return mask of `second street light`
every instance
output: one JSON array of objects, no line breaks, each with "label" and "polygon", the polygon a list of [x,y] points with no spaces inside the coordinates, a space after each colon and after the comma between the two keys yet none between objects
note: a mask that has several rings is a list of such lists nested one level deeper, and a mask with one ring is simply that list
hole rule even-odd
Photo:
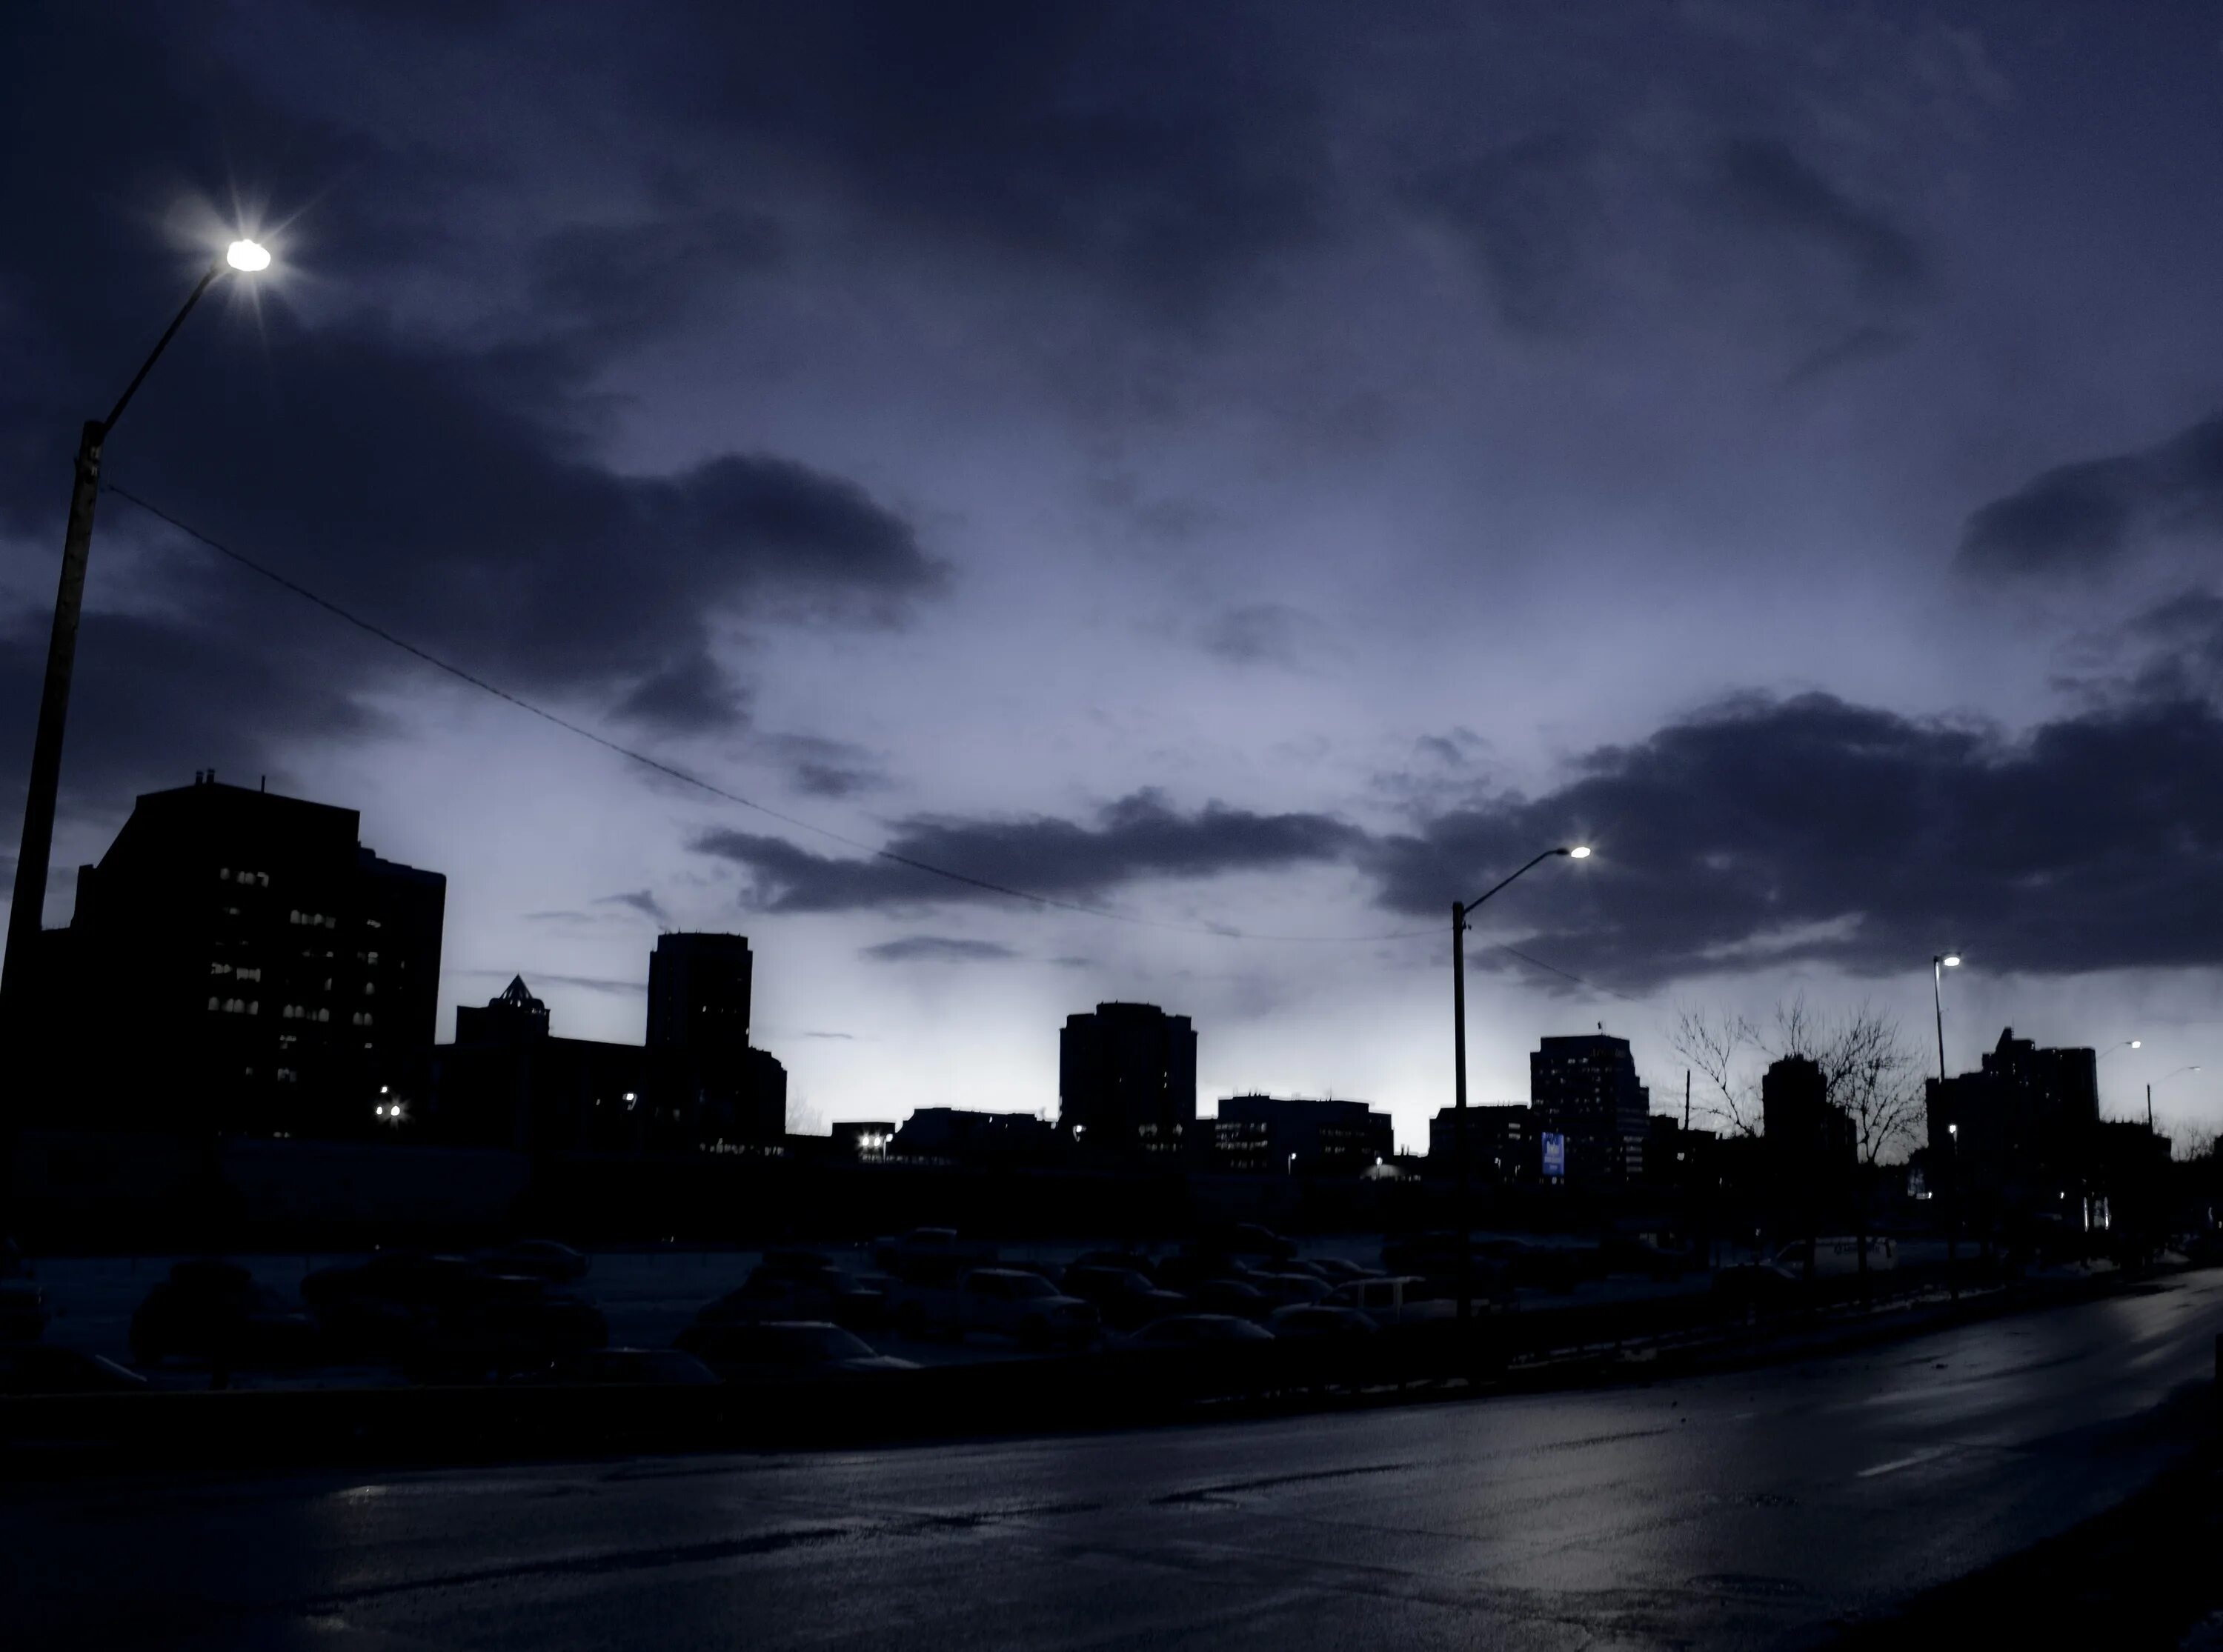
[{"label": "second street light", "polygon": [[2150,1134],[2154,1128],[2153,1101],[2153,1091],[2157,1084],[2167,1083],[2169,1079],[2185,1073],[2197,1072],[2202,1070],[2198,1064],[2180,1068],[2146,1085],[2146,1125]]},{"label": "second street light", "polygon": [[24,1013],[41,936],[69,695],[104,443],[151,369],[211,285],[228,270],[249,275],[268,269],[272,255],[256,242],[238,239],[209,266],[104,418],[87,421],[82,427],[65,537],[64,551],[36,727],[3,963],[0,967],[0,1029],[13,1036]]},{"label": "second street light", "polygon": [[[1949,1142],[1947,1232],[1949,1291],[1957,1302],[1957,1121],[1948,1121]],[[1947,952],[1933,956],[1933,1001],[1936,1021],[1938,1067],[1938,1105],[1941,1112],[1949,1109],[1947,1070],[1942,1014],[1942,979],[1943,968],[1959,966],[1962,961],[1957,952]]]},{"label": "second street light", "polygon": [[1586,845],[1554,847],[1540,853],[1471,901],[1452,903],[1455,1036],[1455,1085],[1454,1153],[1457,1177],[1456,1217],[1458,1227],[1458,1317],[1463,1325],[1471,1321],[1472,1286],[1467,1084],[1465,1044],[1464,937],[1470,913],[1542,862],[1554,857],[1588,858],[1592,851]]}]

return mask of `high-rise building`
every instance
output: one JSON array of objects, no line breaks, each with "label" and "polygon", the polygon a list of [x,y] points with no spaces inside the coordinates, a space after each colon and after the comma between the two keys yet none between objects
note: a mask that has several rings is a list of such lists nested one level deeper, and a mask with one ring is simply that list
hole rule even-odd
[{"label": "high-rise building", "polygon": [[[1235,1136],[1242,1144],[1247,1167],[1278,1173],[1356,1174],[1395,1156],[1394,1129],[1390,1116],[1361,1102],[1274,1097],[1262,1095],[1225,1097],[1218,1106],[1218,1125],[1256,1127]],[[1258,1158],[1257,1146],[1263,1146],[1263,1164],[1247,1162]]]},{"label": "high-rise building", "polygon": [[1105,1002],[1093,1013],[1070,1015],[1061,1036],[1059,1130],[1088,1149],[1167,1157],[1180,1153],[1196,1126],[1196,1036],[1187,1016],[1168,1015],[1156,1005]]},{"label": "high-rise building", "polygon": [[2099,1122],[2095,1051],[2088,1047],[2039,1048],[2033,1040],[2016,1039],[2008,1027],[1977,1071],[1925,1081],[1929,1170],[1936,1184],[1971,1198],[2028,1205],[2039,1197],[2053,1198],[2076,1177]]},{"label": "high-rise building", "polygon": [[1532,1102],[1538,1133],[1558,1133],[1565,1137],[1570,1179],[1623,1182],[1641,1176],[1650,1108],[1648,1088],[1638,1079],[1629,1044],[1625,1040],[1601,1034],[1544,1038],[1530,1057]]},{"label": "high-rise building", "polygon": [[659,1127],[669,1123],[705,1147],[777,1145],[785,1135],[786,1071],[776,1058],[749,1043],[753,960],[747,939],[739,935],[708,933],[671,933],[660,935],[651,959],[647,1016],[647,1043],[653,1067],[652,1089]]},{"label": "high-rise building", "polygon": [[[1528,1103],[1472,1104],[1467,1110],[1466,1126],[1469,1178],[1476,1185],[1533,1182],[1539,1175],[1539,1146],[1534,1112]],[[1428,1158],[1429,1179],[1449,1183],[1458,1176],[1458,1109],[1442,1108],[1430,1121]]]},{"label": "high-rise building", "polygon": [[653,1050],[683,1051],[699,1056],[729,1054],[749,1046],[753,958],[746,936],[715,933],[677,932],[659,934],[649,964],[647,1046]]},{"label": "high-rise building", "polygon": [[411,1073],[434,1036],[445,884],[440,875],[383,860],[360,844],[357,811],[217,782],[211,772],[187,787],[142,795],[99,864],[80,869],[72,922],[49,939],[45,1021],[68,1064],[73,1117],[129,1127],[310,1136],[361,1135],[377,1128],[374,1099]]}]

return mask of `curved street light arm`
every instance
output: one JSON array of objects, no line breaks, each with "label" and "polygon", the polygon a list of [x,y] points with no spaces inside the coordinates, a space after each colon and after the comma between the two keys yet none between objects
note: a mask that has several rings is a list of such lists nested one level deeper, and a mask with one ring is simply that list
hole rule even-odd
[{"label": "curved street light arm", "polygon": [[1563,845],[1543,851],[1473,901],[1464,903],[1461,908],[1462,914],[1470,913],[1528,871],[1549,857],[1570,856],[1571,849]]},{"label": "curved street light arm", "polygon": [[117,424],[128,404],[210,285],[225,268],[224,261],[219,259],[210,265],[129,384],[100,427],[104,437]]}]

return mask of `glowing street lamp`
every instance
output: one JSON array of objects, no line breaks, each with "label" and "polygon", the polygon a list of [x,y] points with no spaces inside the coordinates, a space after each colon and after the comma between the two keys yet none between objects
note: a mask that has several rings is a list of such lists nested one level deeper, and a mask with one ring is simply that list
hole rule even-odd
[{"label": "glowing street lamp", "polygon": [[233,241],[221,258],[212,261],[104,419],[89,420],[82,427],[65,539],[64,554],[43,682],[0,984],[0,1030],[15,1033],[24,1013],[41,930],[67,707],[104,445],[139,387],[211,284],[228,270],[249,275],[267,269],[272,261],[268,249],[250,239]]},{"label": "glowing street lamp", "polygon": [[1559,857],[1583,861],[1593,852],[1588,845],[1566,845],[1544,851],[1471,901],[1452,903],[1455,1036],[1455,1090],[1454,1157],[1457,1176],[1456,1206],[1458,1230],[1458,1318],[1464,1323],[1470,1319],[1472,1299],[1469,1163],[1467,1120],[1468,1105],[1465,1040],[1464,937],[1469,915],[1482,904],[1544,861]]}]

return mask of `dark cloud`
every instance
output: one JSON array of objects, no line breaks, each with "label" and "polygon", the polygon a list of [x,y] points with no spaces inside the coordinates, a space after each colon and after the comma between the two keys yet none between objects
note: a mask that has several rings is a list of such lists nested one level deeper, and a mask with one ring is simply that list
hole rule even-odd
[{"label": "dark cloud", "polygon": [[[1360,831],[1326,815],[1306,813],[1263,814],[1211,805],[1193,813],[1180,813],[1154,791],[1143,791],[1111,805],[1091,826],[1046,817],[1012,820],[969,820],[929,816],[901,823],[886,845],[887,855],[933,865],[972,878],[1064,900],[1099,896],[1139,878],[1206,877],[1234,871],[1276,870],[1345,857],[1365,841]],[[720,830],[697,839],[695,849],[747,869],[756,906],[776,912],[822,911],[1004,898],[891,860],[821,856],[774,838]]]},{"label": "dark cloud", "polygon": [[546,319],[564,318],[585,330],[598,345],[622,344],[671,330],[692,317],[708,295],[730,290],[737,278],[778,268],[782,243],[777,227],[767,216],[730,207],[672,206],[668,215],[621,222],[570,224],[545,236],[534,252],[533,305]]},{"label": "dark cloud", "polygon": [[955,963],[1009,960],[1021,956],[1012,949],[998,943],[970,939],[924,935],[901,938],[863,949],[863,956],[882,962],[915,962]]},{"label": "dark cloud", "polygon": [[1529,136],[1484,154],[1465,166],[1428,166],[1408,187],[1414,203],[1458,234],[1474,254],[1502,320],[1518,331],[1559,332],[1587,311],[1593,298],[1594,261],[1607,217],[1598,176],[1600,145],[1592,135],[1560,131]]},{"label": "dark cloud", "polygon": [[967,0],[922,8],[896,0],[836,0],[808,6],[704,6],[683,47],[704,113],[785,164],[801,157],[879,218],[1054,262],[1091,280],[1107,280],[1156,306],[1185,313],[1213,298],[1268,256],[1309,242],[1319,231],[1335,177],[1334,157],[1316,94],[1319,47],[1313,9],[1277,3],[1157,8],[1041,5],[1034,0]]},{"label": "dark cloud", "polygon": [[1858,204],[1783,142],[1772,138],[1744,136],[1725,141],[1716,157],[1715,183],[1718,199],[1731,216],[1752,230],[1813,247],[1842,261],[1873,296],[1894,297],[1918,286],[1925,276],[1925,260],[1915,238],[1878,210]]},{"label": "dark cloud", "polygon": [[2223,963],[2223,939],[2205,916],[2223,896],[2223,722],[2210,704],[2186,700],[2143,701],[2043,725],[2022,739],[1810,696],[1785,700],[1753,697],[1666,727],[1640,744],[1596,751],[1557,791],[1448,814],[1379,845],[1374,864],[1392,908],[1427,915],[1554,843],[1591,841],[1598,853],[1590,863],[1547,864],[1494,902],[1488,927],[1569,968],[1639,986],[1712,970],[1765,969],[1812,958],[1869,975],[1916,970],[1941,944],[1963,946],[1993,969],[2050,973]]},{"label": "dark cloud", "polygon": [[620,893],[598,897],[595,903],[599,905],[618,905],[626,907],[660,925],[668,925],[668,914],[651,891],[645,889]]},{"label": "dark cloud", "polygon": [[617,716],[671,733],[698,733],[731,727],[744,719],[744,698],[726,671],[700,649],[662,668],[639,682],[614,708]]},{"label": "dark cloud", "polygon": [[[229,630],[150,616],[93,612],[82,621],[75,665],[60,804],[63,813],[106,820],[122,813],[136,793],[186,784],[196,769],[215,768],[224,779],[252,786],[260,777],[289,778],[282,747],[299,737],[363,738],[386,727],[383,719],[326,681],[313,643],[280,641],[262,648],[242,648]],[[0,771],[25,773],[48,642],[46,616],[18,616],[0,640]]]},{"label": "dark cloud", "polygon": [[1296,669],[1318,663],[1327,644],[1326,628],[1315,617],[1283,603],[1256,603],[1236,606],[1222,612],[1206,628],[1202,639],[1206,651],[1228,663],[1241,665],[1268,663]]},{"label": "dark cloud", "polygon": [[785,767],[793,788],[809,796],[838,798],[880,788],[889,783],[883,763],[863,748],[845,742],[807,735],[782,734],[765,737],[761,745]]},{"label": "dark cloud", "polygon": [[1959,549],[1960,566],[1978,576],[2039,576],[2088,575],[2101,571],[2145,544],[2173,534],[2212,534],[2223,525],[2223,415],[2201,422],[2162,443],[2141,451],[2067,464],[2044,472],[2023,488],[1981,507],[1968,519]]}]

